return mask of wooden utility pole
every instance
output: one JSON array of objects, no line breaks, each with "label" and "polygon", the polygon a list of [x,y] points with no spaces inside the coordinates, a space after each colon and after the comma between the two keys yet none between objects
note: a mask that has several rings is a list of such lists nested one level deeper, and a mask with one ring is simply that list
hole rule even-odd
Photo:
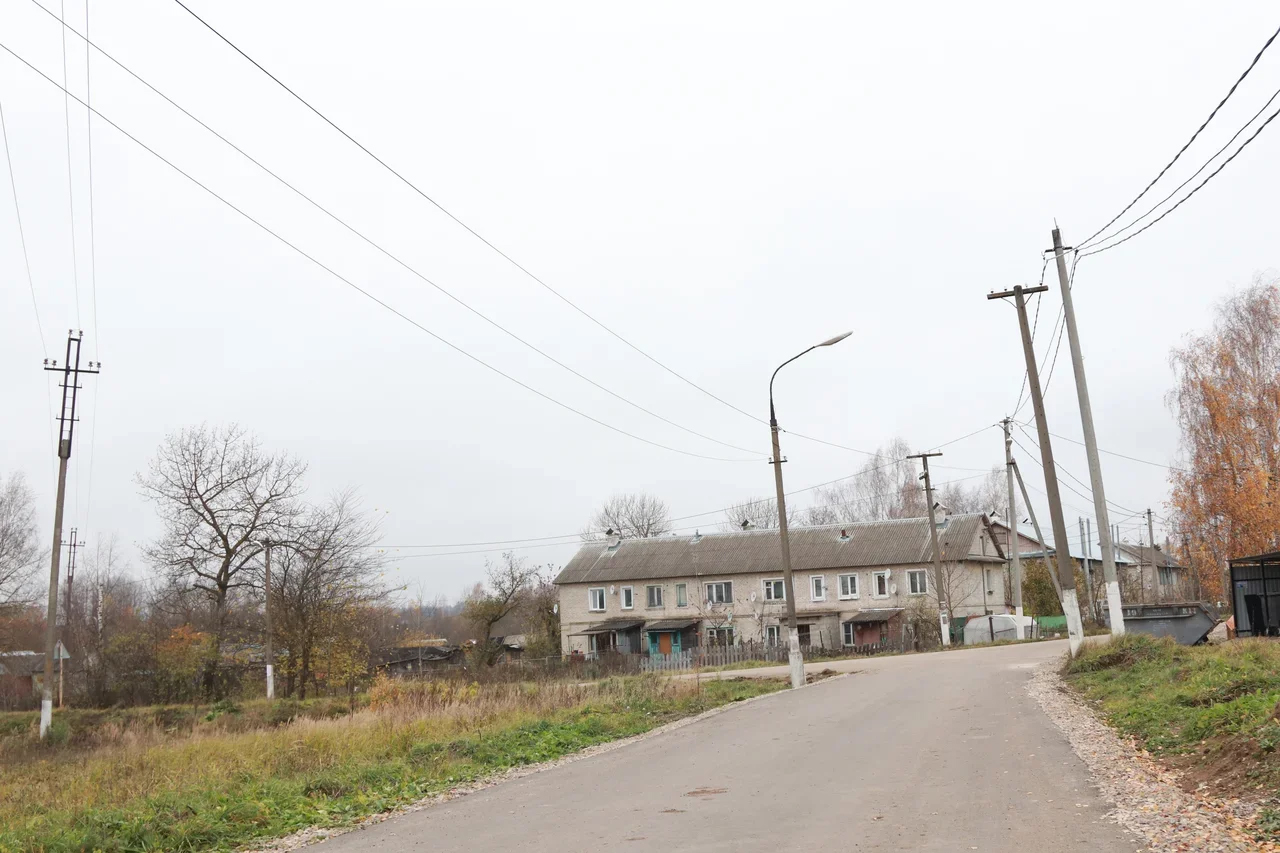
[{"label": "wooden utility pole", "polygon": [[1007,524],[1009,531],[1009,556],[1013,603],[1016,616],[1023,616],[1022,583],[1022,574],[1017,527],[1018,523],[1014,485],[1014,465],[1012,453],[1013,440],[1011,430],[1011,418],[1006,417],[1002,421],[1005,448],[1008,510]]},{"label": "wooden utility pole", "polygon": [[[944,455],[940,452],[909,455],[907,459],[921,459],[924,471],[921,476],[925,483],[926,498],[928,507],[928,516],[935,573],[934,581],[937,591],[939,606],[939,618],[942,646],[950,646],[950,624],[951,608],[950,595],[942,576],[941,559],[935,516],[934,502],[928,463],[929,458]],[[984,592],[986,581],[984,577],[983,582]]]},{"label": "wooden utility pole", "polygon": [[1101,532],[1109,529],[1109,517],[1086,377],[1084,369],[1082,352],[1078,334],[1071,290],[1071,280],[1066,267],[1065,252],[1059,229],[1055,227],[1051,233],[1063,305],[1063,314],[1071,355],[1096,517],[1099,523],[1099,530],[1102,535],[1103,569],[1106,585],[1109,622],[1112,634],[1118,636],[1125,632],[1123,611],[1113,552],[1108,541],[1109,535]]},{"label": "wooden utility pole", "polygon": [[79,378],[82,373],[97,374],[101,367],[90,360],[88,368],[80,367],[80,356],[83,331],[69,330],[65,360],[62,368],[46,359],[44,370],[62,372],[62,404],[58,420],[60,425],[58,448],[59,468],[57,485],[49,583],[47,601],[45,655],[39,733],[42,739],[48,735],[52,719],[53,701],[53,666],[57,643],[57,619],[62,532],[67,472],[73,443],[77,396],[80,389]]},{"label": "wooden utility pole", "polygon": [[1097,616],[1093,598],[1090,560],[1088,556],[1086,541],[1085,522],[1084,517],[1078,517],[1079,532],[1082,542],[1082,562],[1083,576],[1085,580],[1085,595],[1087,612],[1089,612],[1091,619],[1096,620]]},{"label": "wooden utility pole", "polygon": [[1071,656],[1076,656],[1083,641],[1083,629],[1075,585],[1074,572],[1069,552],[1069,540],[1067,536],[1055,466],[1053,457],[1033,344],[1026,309],[1025,294],[1046,291],[1045,285],[1032,288],[1016,286],[1013,290],[988,294],[988,299],[1001,299],[1013,296],[1016,304],[1026,364],[1028,385],[1035,414],[1054,538],[1063,611],[1066,617]]},{"label": "wooden utility pole", "polygon": [[1156,564],[1156,550],[1153,530],[1152,511],[1149,507],[1146,511],[1146,516],[1148,532],[1148,552],[1152,569],[1152,589],[1156,602],[1160,602],[1161,592],[1159,578],[1159,570]]},{"label": "wooden utility pole", "polygon": [[[73,597],[73,586],[76,567],[77,563],[76,558],[78,548],[83,547],[85,543],[78,541],[78,530],[73,527],[71,531],[70,541],[62,543],[68,548],[68,565],[66,585],[65,613],[62,621],[67,627],[69,632],[72,619]],[[58,705],[61,707],[61,700]]]}]

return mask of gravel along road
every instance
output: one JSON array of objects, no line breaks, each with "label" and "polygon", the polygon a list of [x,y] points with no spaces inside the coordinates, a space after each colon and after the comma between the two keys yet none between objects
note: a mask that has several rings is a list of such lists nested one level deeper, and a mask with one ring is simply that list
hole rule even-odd
[{"label": "gravel along road", "polygon": [[1027,689],[1038,666],[1065,653],[1066,642],[1041,643],[854,661],[837,667],[851,674],[764,698],[582,760],[568,762],[374,824],[323,842],[324,851],[581,851],[864,851],[939,851],[1135,853],[1149,848],[1107,817],[1111,807],[1092,782],[1089,769]]}]

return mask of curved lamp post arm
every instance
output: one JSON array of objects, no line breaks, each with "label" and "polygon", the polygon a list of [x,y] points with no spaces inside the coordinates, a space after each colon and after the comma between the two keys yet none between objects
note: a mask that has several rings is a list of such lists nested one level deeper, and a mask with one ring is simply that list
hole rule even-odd
[{"label": "curved lamp post arm", "polygon": [[846,332],[814,345],[785,361],[776,368],[771,377],[769,385],[770,415],[771,426],[776,426],[776,420],[773,396],[773,384],[779,371],[784,367],[815,349],[836,344],[848,337],[853,333]]}]

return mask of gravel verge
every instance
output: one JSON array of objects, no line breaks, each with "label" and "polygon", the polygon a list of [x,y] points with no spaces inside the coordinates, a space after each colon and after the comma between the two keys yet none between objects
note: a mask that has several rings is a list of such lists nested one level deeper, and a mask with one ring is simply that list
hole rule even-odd
[{"label": "gravel verge", "polygon": [[1188,793],[1179,784],[1181,773],[1157,760],[1108,725],[1064,683],[1058,673],[1060,661],[1050,661],[1036,668],[1026,689],[1067,739],[1075,752],[1087,765],[1100,792],[1114,807],[1106,816],[1145,841],[1153,853],[1182,853],[1190,851],[1209,853],[1280,853],[1280,845],[1254,841],[1249,828],[1259,805],[1236,799],[1219,799],[1202,792]]}]

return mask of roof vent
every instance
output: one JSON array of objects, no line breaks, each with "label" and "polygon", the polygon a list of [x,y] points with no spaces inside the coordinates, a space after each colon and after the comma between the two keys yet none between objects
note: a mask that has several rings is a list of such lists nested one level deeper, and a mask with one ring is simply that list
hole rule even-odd
[{"label": "roof vent", "polygon": [[695,533],[691,540],[694,544],[700,541],[702,537],[701,538],[700,530],[695,530]]},{"label": "roof vent", "polygon": [[612,553],[618,550],[622,540],[620,536],[619,536],[609,540],[607,547],[607,551]]},{"label": "roof vent", "polygon": [[842,528],[840,535],[840,541],[845,542],[849,541],[850,538],[848,534],[847,529]]}]

